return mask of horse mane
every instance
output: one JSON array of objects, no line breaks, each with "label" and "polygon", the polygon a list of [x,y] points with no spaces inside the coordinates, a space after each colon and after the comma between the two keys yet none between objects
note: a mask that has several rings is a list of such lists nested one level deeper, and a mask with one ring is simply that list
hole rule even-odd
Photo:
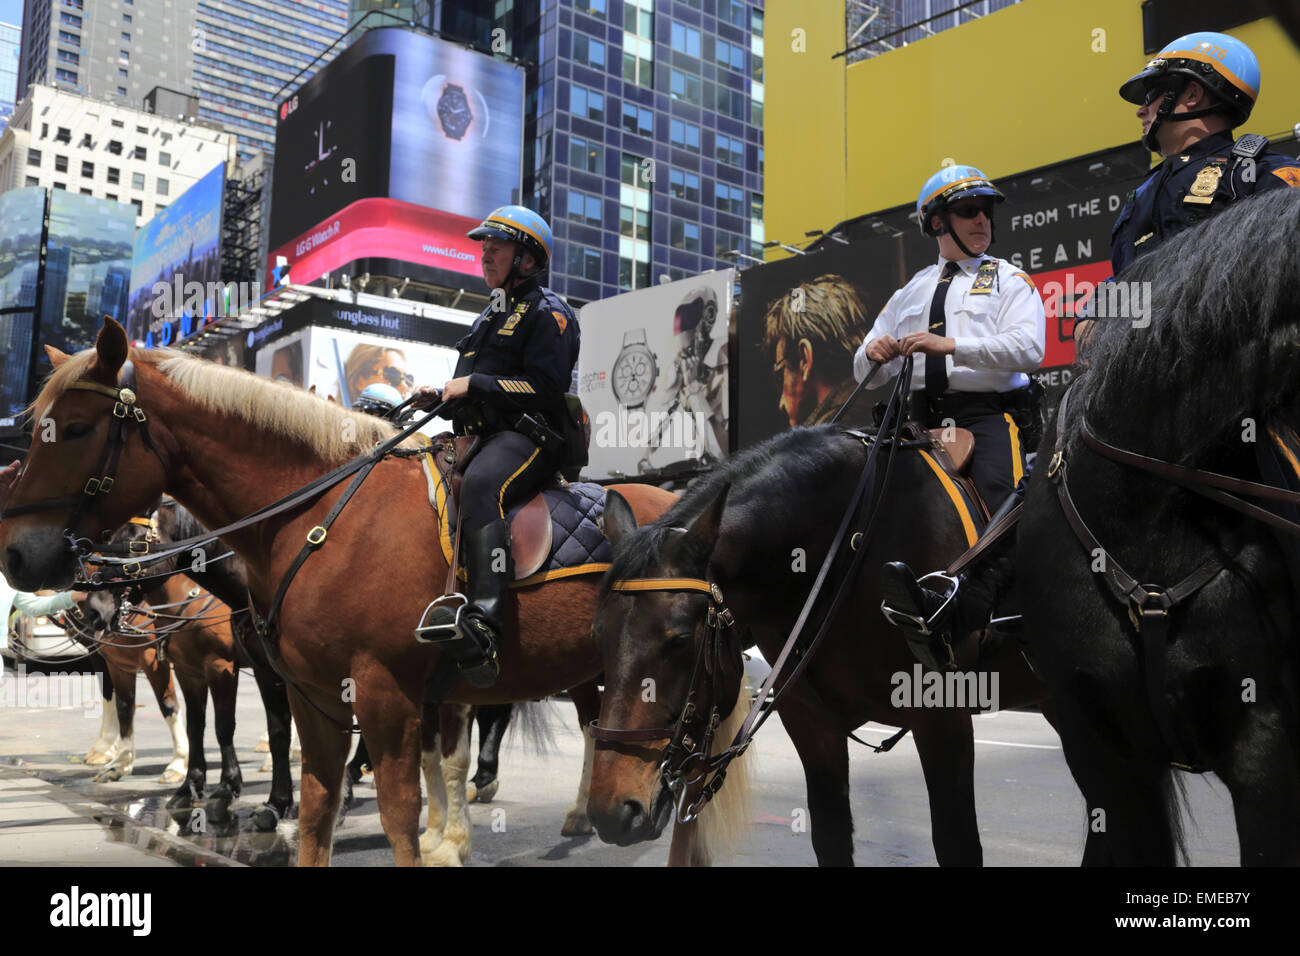
[{"label": "horse mane", "polygon": [[758,481],[770,490],[773,500],[791,500],[801,492],[806,493],[809,483],[819,476],[824,480],[825,469],[834,463],[836,444],[828,444],[826,438],[844,432],[840,426],[820,425],[791,429],[730,457],[692,484],[678,502],[655,522],[636,529],[619,541],[603,584],[604,590],[615,580],[644,576],[658,559],[664,542],[673,531],[688,525],[712,503],[725,486],[732,495]]},{"label": "horse mane", "polygon": [[[240,421],[302,445],[328,464],[341,463],[398,433],[391,424],[372,416],[347,410],[288,383],[274,382],[242,369],[230,368],[171,349],[131,349],[128,357],[138,365],[147,364],[158,368],[178,389],[207,411],[229,415]],[[94,348],[72,355],[51,373],[33,406],[38,419],[67,386],[83,376],[96,357]]]},{"label": "horse mane", "polygon": [[165,497],[159,504],[171,506],[175,515],[177,541],[197,537],[207,534],[209,529],[202,526],[190,511],[177,501],[169,497]]},{"label": "horse mane", "polygon": [[1300,190],[1282,189],[1239,202],[1200,227],[1183,232],[1141,258],[1117,278],[1123,282],[1149,283],[1150,326],[1136,329],[1127,318],[1100,322],[1086,352],[1090,367],[1071,398],[1067,434],[1073,439],[1085,408],[1092,420],[1124,414],[1142,415],[1150,408],[1171,408],[1170,437],[1186,462],[1200,459],[1230,431],[1241,430],[1243,417],[1259,417],[1261,427],[1300,395]]}]

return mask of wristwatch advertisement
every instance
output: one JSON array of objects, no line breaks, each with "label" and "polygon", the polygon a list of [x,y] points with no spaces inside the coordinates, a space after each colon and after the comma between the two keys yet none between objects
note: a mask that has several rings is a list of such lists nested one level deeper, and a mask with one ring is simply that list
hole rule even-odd
[{"label": "wristwatch advertisement", "polygon": [[459,143],[477,141],[487,136],[490,124],[490,111],[486,100],[473,84],[440,73],[428,80],[421,93],[421,99],[433,123],[435,134],[448,141]]},{"label": "wristwatch advertisement", "polygon": [[622,348],[615,360],[611,371],[612,391],[619,403],[629,408],[638,408],[644,404],[654,386],[658,373],[656,357],[647,344],[645,328],[628,331],[625,335]]}]

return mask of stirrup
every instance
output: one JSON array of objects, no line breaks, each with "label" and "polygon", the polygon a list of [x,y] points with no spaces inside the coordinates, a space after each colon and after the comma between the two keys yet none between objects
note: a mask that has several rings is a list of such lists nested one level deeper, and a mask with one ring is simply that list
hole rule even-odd
[{"label": "stirrup", "polygon": [[[429,603],[422,616],[420,623],[413,632],[416,641],[421,643],[436,644],[459,641],[466,635],[461,626],[461,614],[468,605],[468,599],[464,594],[456,592],[438,597]],[[439,623],[427,623],[432,615]]]},{"label": "stirrup", "polygon": [[[892,608],[882,601],[881,610],[883,615],[891,624],[925,637],[933,635],[932,625],[946,618],[960,586],[959,579],[944,572],[932,572],[917,579],[917,585],[923,590],[929,590],[945,594],[943,602],[928,619],[918,615]],[[941,590],[926,587],[924,583],[932,579],[943,582],[944,586]]]}]

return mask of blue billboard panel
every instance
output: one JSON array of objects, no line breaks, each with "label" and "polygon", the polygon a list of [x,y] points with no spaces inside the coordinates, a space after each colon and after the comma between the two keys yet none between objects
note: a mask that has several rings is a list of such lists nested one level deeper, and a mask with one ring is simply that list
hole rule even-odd
[{"label": "blue billboard panel", "polygon": [[152,336],[179,318],[182,326],[200,323],[223,308],[221,297],[216,291],[220,276],[220,239],[225,163],[219,164],[138,230],[132,259],[127,330],[131,340],[158,346]]}]

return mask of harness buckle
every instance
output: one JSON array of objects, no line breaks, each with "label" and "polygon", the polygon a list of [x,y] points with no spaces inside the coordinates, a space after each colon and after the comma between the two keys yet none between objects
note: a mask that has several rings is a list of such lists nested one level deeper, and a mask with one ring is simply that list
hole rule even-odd
[{"label": "harness buckle", "polygon": [[119,401],[114,403],[113,412],[114,417],[121,419],[125,419],[128,415],[127,407],[123,402]]},{"label": "harness buckle", "polygon": [[684,708],[680,719],[684,723],[693,720],[695,713],[695,706],[693,702],[687,702]]},{"label": "harness buckle", "polygon": [[136,421],[142,424],[146,422],[146,415],[142,408],[135,406],[132,409]]},{"label": "harness buckle", "polygon": [[313,547],[318,547],[326,540],[327,534],[327,529],[322,526],[318,525],[309,530],[306,538],[307,543]]},{"label": "harness buckle", "polygon": [[122,573],[127,577],[135,577],[139,576],[144,572],[140,562],[132,562],[134,563],[122,565]]},{"label": "harness buckle", "polygon": [[110,491],[114,484],[115,480],[112,476],[106,476],[99,482],[99,491],[106,494]]},{"label": "harness buckle", "polygon": [[684,735],[682,739],[682,747],[688,754],[693,753],[695,748],[695,741],[688,735]]},{"label": "harness buckle", "polygon": [[724,628],[730,628],[734,623],[734,617],[732,613],[728,608],[722,607],[718,613],[718,620]]},{"label": "harness buckle", "polygon": [[148,554],[150,546],[147,539],[142,541],[134,541],[128,542],[128,553],[135,554]]},{"label": "harness buckle", "polygon": [[93,496],[98,493],[100,486],[100,480],[96,478],[92,477],[88,479],[83,491],[84,494],[88,496]]},{"label": "harness buckle", "polygon": [[722,592],[719,586],[714,583],[709,583],[710,595],[714,603],[720,606],[722,605],[724,600]]},{"label": "harness buckle", "polygon": [[1063,450],[1056,450],[1053,454],[1048,466],[1047,475],[1048,479],[1053,479],[1064,463],[1064,455]]}]

